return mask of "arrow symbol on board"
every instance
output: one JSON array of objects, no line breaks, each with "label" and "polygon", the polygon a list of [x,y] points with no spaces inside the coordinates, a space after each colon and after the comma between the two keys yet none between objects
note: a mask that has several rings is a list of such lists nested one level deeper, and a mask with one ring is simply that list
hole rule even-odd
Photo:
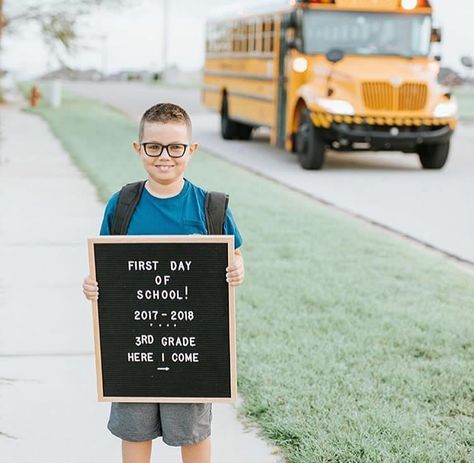
[{"label": "arrow symbol on board", "polygon": [[168,367],[158,367],[157,370],[161,370],[168,371],[171,369]]}]

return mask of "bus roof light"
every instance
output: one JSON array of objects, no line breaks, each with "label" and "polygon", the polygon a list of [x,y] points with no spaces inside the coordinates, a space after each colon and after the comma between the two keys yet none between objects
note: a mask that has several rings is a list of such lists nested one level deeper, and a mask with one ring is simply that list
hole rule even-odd
[{"label": "bus roof light", "polygon": [[411,10],[416,8],[418,4],[418,0],[402,0],[401,2],[402,8],[406,9],[407,10]]}]

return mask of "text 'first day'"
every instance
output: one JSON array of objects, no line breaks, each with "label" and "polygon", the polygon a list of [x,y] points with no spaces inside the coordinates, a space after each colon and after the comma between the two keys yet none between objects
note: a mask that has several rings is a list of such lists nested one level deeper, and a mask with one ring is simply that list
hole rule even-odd
[{"label": "text 'first day'", "polygon": [[[158,260],[128,260],[128,271],[156,271],[162,269],[161,265],[159,267],[160,261]],[[180,260],[179,261],[173,260],[169,260],[169,271],[190,271],[192,261]]]}]

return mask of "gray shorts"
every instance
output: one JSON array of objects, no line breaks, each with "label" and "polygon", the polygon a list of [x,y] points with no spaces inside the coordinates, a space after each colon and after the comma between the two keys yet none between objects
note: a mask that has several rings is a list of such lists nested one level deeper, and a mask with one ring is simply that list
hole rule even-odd
[{"label": "gray shorts", "polygon": [[180,446],[193,444],[202,441],[211,435],[212,403],[118,403],[114,402],[111,406],[110,418],[107,426],[111,433],[120,438],[127,441],[137,442],[151,440],[161,435],[164,442],[171,446]]}]

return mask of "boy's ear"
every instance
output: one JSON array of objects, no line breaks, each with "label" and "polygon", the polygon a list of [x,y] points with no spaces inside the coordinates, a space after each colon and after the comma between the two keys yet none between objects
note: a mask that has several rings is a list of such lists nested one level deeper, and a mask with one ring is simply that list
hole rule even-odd
[{"label": "boy's ear", "polygon": [[194,154],[194,153],[199,146],[199,144],[198,143],[194,143],[190,145],[190,155]]},{"label": "boy's ear", "polygon": [[140,146],[139,142],[135,141],[132,144],[132,146],[138,155],[140,155],[141,149],[141,144]]}]

